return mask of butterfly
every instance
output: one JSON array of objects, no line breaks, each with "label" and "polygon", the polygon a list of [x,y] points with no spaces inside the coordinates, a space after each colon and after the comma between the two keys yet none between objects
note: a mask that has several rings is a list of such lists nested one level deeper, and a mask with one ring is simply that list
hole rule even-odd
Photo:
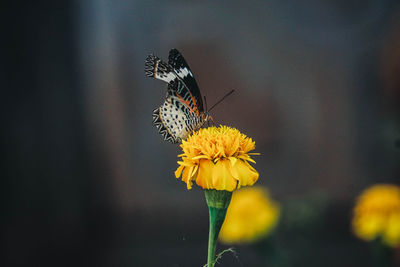
[{"label": "butterfly", "polygon": [[202,97],[196,81],[190,68],[181,54],[177,49],[171,49],[168,56],[168,64],[152,54],[147,57],[145,63],[145,72],[148,77],[152,77],[168,83],[167,94],[164,103],[153,111],[153,124],[166,141],[173,143],[178,143],[187,138],[190,133],[199,129],[208,121],[212,119],[207,111],[204,110]]}]

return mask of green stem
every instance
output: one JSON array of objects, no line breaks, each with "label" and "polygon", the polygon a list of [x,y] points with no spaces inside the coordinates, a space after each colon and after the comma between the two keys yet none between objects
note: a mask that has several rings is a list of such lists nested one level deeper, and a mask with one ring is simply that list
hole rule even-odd
[{"label": "green stem", "polygon": [[209,210],[209,235],[208,250],[207,267],[214,267],[215,263],[215,258],[218,236],[226,215],[227,209],[231,200],[232,192],[225,191],[209,190],[205,190],[205,194],[207,203]]},{"label": "green stem", "polygon": [[390,267],[392,264],[392,260],[393,250],[382,242],[382,237],[381,239],[380,237],[375,240],[371,242],[371,246],[374,263],[375,266],[380,267]]},{"label": "green stem", "polygon": [[217,241],[219,232],[225,218],[226,210],[224,211],[220,209],[209,207],[209,220],[210,226],[209,231],[208,250],[207,267],[213,267],[215,263],[215,258]]}]

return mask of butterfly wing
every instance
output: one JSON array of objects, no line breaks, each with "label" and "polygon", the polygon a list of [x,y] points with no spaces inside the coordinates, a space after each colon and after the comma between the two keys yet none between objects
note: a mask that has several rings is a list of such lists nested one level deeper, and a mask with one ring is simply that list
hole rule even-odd
[{"label": "butterfly wing", "polygon": [[174,80],[177,79],[177,74],[175,73],[173,68],[167,63],[163,61],[159,58],[158,57],[151,54],[151,55],[147,56],[145,63],[145,70],[146,76],[155,78],[163,81],[169,83]]},{"label": "butterfly wing", "polygon": [[171,95],[166,98],[164,103],[158,108],[153,111],[153,125],[155,125],[159,133],[165,138],[163,139],[172,143],[179,143],[182,139],[186,139],[189,133],[198,128],[202,126],[202,121],[197,117],[191,115],[190,110],[176,97]]},{"label": "butterfly wing", "polygon": [[164,139],[173,143],[177,143],[186,138],[189,133],[201,127],[203,123],[201,116],[203,112],[203,107],[201,95],[199,89],[192,73],[188,65],[178,50],[172,49],[169,54],[169,61],[167,64],[154,55],[149,55],[146,60],[145,69],[146,75],[163,81],[168,83],[168,91],[166,99],[162,105],[153,111],[153,123],[157,128],[159,132],[164,138]]},{"label": "butterfly wing", "polygon": [[197,108],[200,113],[204,111],[203,107],[202,98],[199,88],[192,72],[189,66],[183,57],[177,49],[171,49],[169,53],[169,59],[168,64],[174,69],[176,74],[180,77],[180,81],[186,86],[180,93],[184,96],[186,94],[190,94],[190,97],[193,98],[193,108]]},{"label": "butterfly wing", "polygon": [[184,104],[190,104],[190,108],[197,113],[204,112],[202,97],[196,81],[190,68],[183,57],[177,49],[170,49],[169,56],[168,64],[156,56],[150,55],[146,58],[145,69],[146,75],[163,81],[169,84],[168,90],[177,90],[175,93],[181,98],[185,100]]},{"label": "butterfly wing", "polygon": [[172,143],[179,143],[184,135],[188,135],[187,134],[184,127],[184,121],[186,120],[186,116],[182,109],[182,104],[171,97],[168,97],[163,104],[158,108],[153,111],[153,125],[155,125],[159,133],[163,136],[164,140],[168,141]]}]

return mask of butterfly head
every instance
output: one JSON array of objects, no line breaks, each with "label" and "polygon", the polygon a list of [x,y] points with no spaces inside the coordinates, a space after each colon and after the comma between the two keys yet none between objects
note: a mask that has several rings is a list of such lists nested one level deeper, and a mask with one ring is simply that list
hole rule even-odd
[{"label": "butterfly head", "polygon": [[208,124],[206,125],[210,125],[210,121],[213,124],[215,124],[213,119],[209,112],[207,111],[201,114],[201,120],[203,125]]},{"label": "butterfly head", "polygon": [[207,125],[210,125],[210,121],[214,126],[215,124],[215,123],[209,112],[216,106],[220,103],[227,97],[235,91],[233,90],[232,90],[224,96],[216,103],[209,109],[207,109],[207,106],[206,97],[204,97],[204,101],[205,105],[207,111],[203,112],[201,118],[204,126],[205,123],[207,123]]}]

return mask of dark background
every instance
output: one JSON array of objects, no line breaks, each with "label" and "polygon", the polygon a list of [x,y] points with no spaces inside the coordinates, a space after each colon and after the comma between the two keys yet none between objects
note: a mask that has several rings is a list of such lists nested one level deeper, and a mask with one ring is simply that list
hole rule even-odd
[{"label": "dark background", "polygon": [[[268,187],[272,195],[284,207],[281,223],[270,243],[274,250],[257,246],[236,246],[237,257],[225,254],[219,266],[371,266],[371,254],[367,244],[353,237],[350,229],[351,209],[355,198],[366,186],[376,183],[399,183],[400,151],[400,5],[396,0],[344,1],[109,1],[91,0],[87,1],[52,1],[4,4],[1,13],[3,40],[1,71],[1,145],[2,151],[1,220],[2,266],[201,266],[206,263],[208,216],[202,190],[197,188],[187,191],[185,184],[173,178],[179,147],[164,142],[151,123],[152,110],[163,102],[166,85],[144,76],[144,60],[150,52],[166,59],[170,48],[178,48],[189,63],[203,94],[211,105],[232,88],[236,92],[211,112],[216,122],[236,127],[256,140],[258,156],[256,167],[260,174],[259,184]],[[315,213],[303,215],[303,206]],[[280,252],[264,258],[272,250]]]}]

